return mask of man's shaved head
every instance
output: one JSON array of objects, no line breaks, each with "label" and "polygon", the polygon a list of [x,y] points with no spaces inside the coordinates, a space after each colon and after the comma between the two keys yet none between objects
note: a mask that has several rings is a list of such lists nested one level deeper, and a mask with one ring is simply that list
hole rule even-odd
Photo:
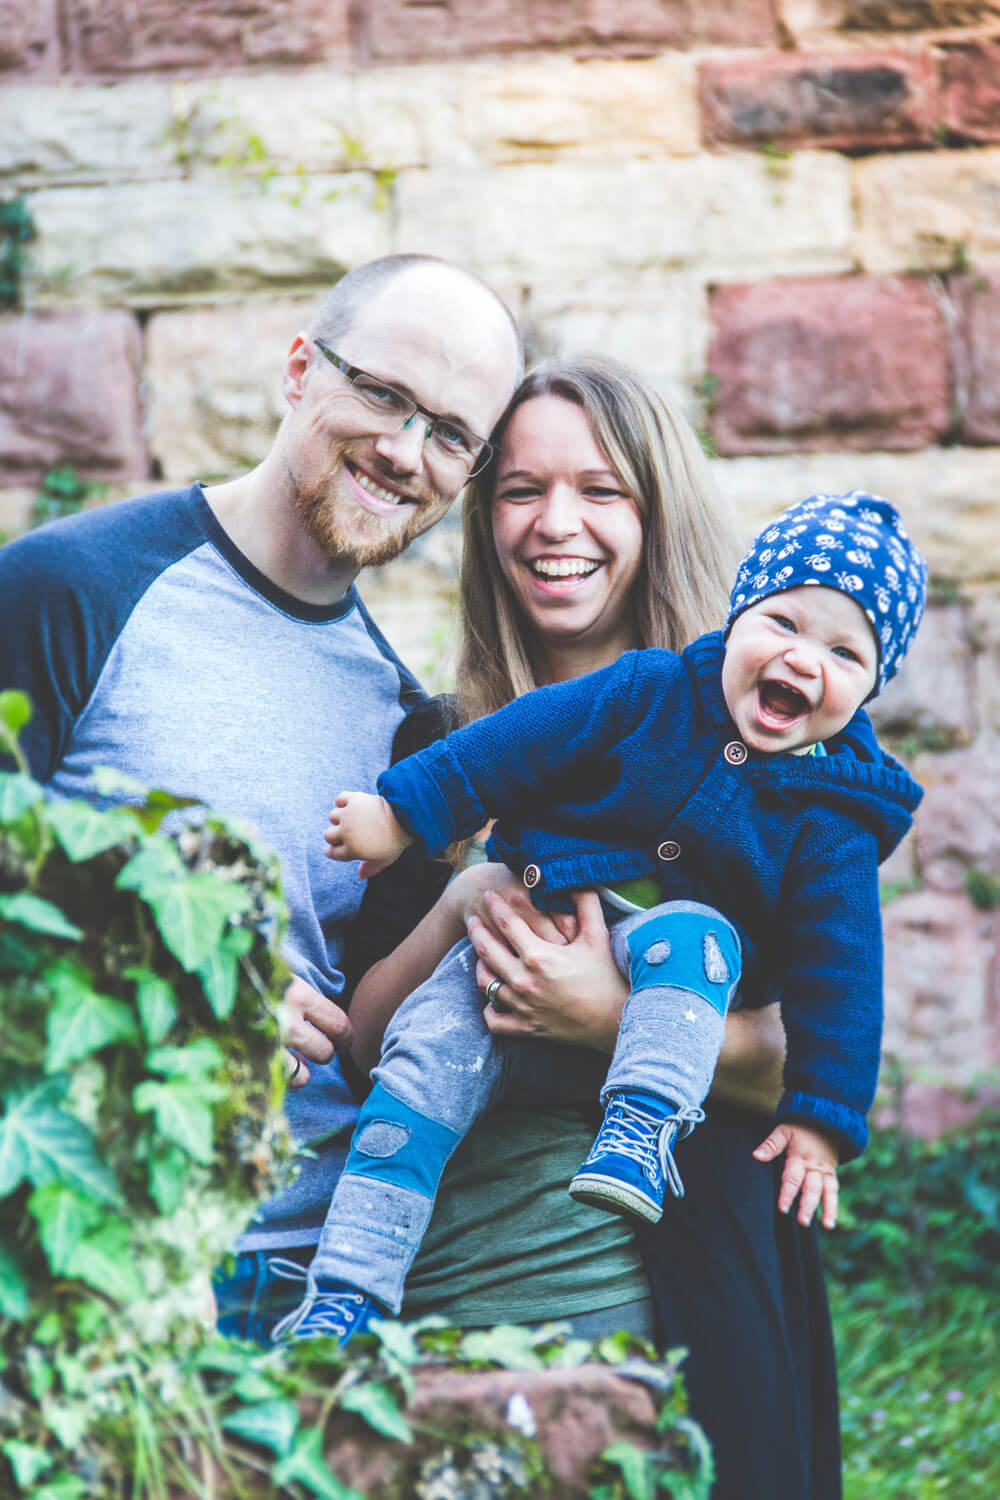
[{"label": "man's shaved head", "polygon": [[438,269],[475,285],[494,303],[510,331],[516,353],[517,367],[516,384],[524,374],[524,347],[519,328],[508,307],[484,280],[473,272],[437,257],[419,254],[398,254],[383,257],[367,262],[344,275],[330,291],[310,324],[309,334],[333,345],[352,327],[362,309],[378,297],[389,283],[410,272],[421,269]]}]

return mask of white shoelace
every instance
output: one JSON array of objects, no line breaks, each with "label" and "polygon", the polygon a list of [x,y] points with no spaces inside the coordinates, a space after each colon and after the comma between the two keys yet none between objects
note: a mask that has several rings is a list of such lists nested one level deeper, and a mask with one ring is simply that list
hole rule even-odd
[{"label": "white shoelace", "polygon": [[696,1106],[683,1106],[666,1119],[660,1119],[618,1097],[614,1100],[603,1125],[599,1138],[600,1152],[611,1149],[636,1162],[650,1181],[654,1182],[657,1164],[675,1197],[683,1196],[683,1186],[671,1149],[674,1142],[682,1139],[705,1119],[704,1111]]},{"label": "white shoelace", "polygon": [[356,1321],[357,1314],[350,1306],[364,1304],[364,1294],[354,1292],[324,1293],[315,1290],[307,1268],[296,1262],[283,1257],[271,1257],[268,1263],[269,1269],[277,1279],[304,1282],[307,1288],[306,1295],[296,1308],[277,1323],[271,1335],[271,1343],[279,1343],[287,1338],[296,1336],[302,1324],[308,1316],[310,1323],[310,1336],[334,1335],[343,1338],[347,1333],[350,1325]]}]

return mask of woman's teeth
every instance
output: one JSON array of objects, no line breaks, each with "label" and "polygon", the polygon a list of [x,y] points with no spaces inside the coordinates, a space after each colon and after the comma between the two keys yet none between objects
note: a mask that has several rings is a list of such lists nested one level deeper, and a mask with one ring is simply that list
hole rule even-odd
[{"label": "woman's teeth", "polygon": [[396,504],[402,503],[408,497],[388,490],[378,485],[359,469],[352,469],[353,476],[360,486],[375,497],[384,502]]},{"label": "woman's teeth", "polygon": [[596,562],[584,559],[567,559],[536,559],[530,563],[530,568],[537,576],[549,578],[582,577],[591,575],[600,565]]}]

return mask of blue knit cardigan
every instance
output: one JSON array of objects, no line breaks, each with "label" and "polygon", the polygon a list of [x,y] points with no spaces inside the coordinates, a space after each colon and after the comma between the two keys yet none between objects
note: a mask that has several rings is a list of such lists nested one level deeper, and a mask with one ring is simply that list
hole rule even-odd
[{"label": "blue knit cardigan", "polygon": [[802,1119],[835,1134],[844,1160],[863,1151],[878,1069],[882,1010],[882,944],[876,868],[905,835],[922,793],[907,771],[878,747],[866,714],[861,710],[821,757],[758,754],[742,746],[721,692],[724,640],[718,632],[701,637],[681,654],[653,649],[629,652],[602,671],[523,696],[387,770],[377,784],[403,824],[432,855],[496,817],[490,853],[522,876],[541,909],[567,909],[569,890],[645,875],[658,876],[665,899],[690,898],[717,907],[738,927],[744,944],[744,1003],[761,1004],[779,995],[787,1038],[786,1083],[777,1118]]}]

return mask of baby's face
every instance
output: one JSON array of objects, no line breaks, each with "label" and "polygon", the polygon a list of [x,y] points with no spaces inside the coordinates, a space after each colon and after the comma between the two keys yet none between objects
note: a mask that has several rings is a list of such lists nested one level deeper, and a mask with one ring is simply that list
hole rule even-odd
[{"label": "baby's face", "polygon": [[878,653],[874,633],[861,607],[846,594],[821,586],[803,586],[770,596],[740,614],[729,632],[721,682],[727,707],[741,737],[750,748],[768,753],[793,751],[830,738],[841,730],[869,695],[876,680]]}]

